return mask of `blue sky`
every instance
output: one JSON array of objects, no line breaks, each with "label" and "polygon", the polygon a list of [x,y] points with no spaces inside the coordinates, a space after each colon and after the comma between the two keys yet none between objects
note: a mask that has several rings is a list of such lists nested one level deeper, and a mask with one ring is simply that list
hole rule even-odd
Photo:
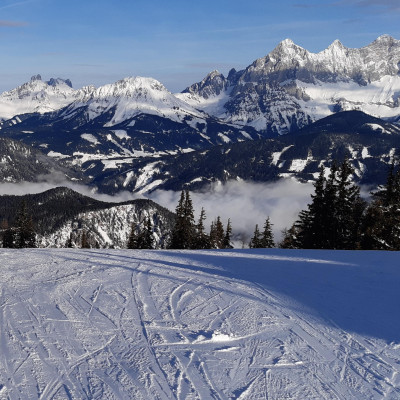
[{"label": "blue sky", "polygon": [[237,69],[244,68],[257,58],[264,56],[285,38],[290,38],[296,43],[313,52],[321,51],[337,38],[347,47],[363,47],[384,33],[400,39],[400,0],[283,0],[277,1],[255,0],[204,0],[198,3],[179,0],[78,0],[0,0],[0,91],[8,90],[30,79],[31,75],[40,73],[45,80],[54,77],[70,78],[75,88],[90,84],[99,85],[112,82],[127,76],[151,76],[161,81],[170,91],[180,91],[190,84],[200,80],[211,70],[217,69],[226,74],[232,66]]}]

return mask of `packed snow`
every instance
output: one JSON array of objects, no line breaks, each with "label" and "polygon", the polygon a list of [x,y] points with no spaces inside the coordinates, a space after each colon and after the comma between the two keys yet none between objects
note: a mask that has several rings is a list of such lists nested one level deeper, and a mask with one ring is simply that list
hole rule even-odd
[{"label": "packed snow", "polygon": [[400,321],[398,317],[400,301],[400,270],[397,252],[369,252],[278,250],[182,251],[87,250],[68,249],[0,249],[1,264],[0,301],[0,399],[297,399],[400,399]]}]

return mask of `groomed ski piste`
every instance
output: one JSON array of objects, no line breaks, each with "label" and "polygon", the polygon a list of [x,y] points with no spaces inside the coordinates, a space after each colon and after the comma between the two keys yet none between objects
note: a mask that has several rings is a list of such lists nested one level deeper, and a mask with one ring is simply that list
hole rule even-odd
[{"label": "groomed ski piste", "polygon": [[296,250],[165,251],[49,249],[17,250],[0,249],[0,399],[280,399],[400,399],[400,258],[397,252],[318,251]]}]

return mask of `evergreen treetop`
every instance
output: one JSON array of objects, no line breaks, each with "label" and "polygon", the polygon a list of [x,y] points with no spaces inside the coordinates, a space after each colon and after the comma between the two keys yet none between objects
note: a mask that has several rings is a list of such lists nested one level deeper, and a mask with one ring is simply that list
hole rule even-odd
[{"label": "evergreen treetop", "polygon": [[180,199],[176,208],[176,219],[174,227],[171,234],[171,238],[169,248],[174,249],[188,249],[192,248],[195,238],[195,230],[194,215],[192,201],[190,197],[189,191],[184,191],[182,190],[181,194]]},{"label": "evergreen treetop", "polygon": [[270,222],[270,220],[268,216],[267,218],[264,225],[264,229],[261,238],[260,243],[260,247],[265,248],[271,248],[275,247],[272,230],[272,225]]}]

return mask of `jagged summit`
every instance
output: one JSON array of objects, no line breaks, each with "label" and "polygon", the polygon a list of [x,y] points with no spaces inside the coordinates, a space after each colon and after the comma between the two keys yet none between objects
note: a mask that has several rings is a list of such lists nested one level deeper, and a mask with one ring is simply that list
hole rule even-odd
[{"label": "jagged summit", "polygon": [[336,39],[335,41],[331,43],[331,44],[328,48],[328,49],[331,48],[346,48],[341,42],[340,40]]},{"label": "jagged summit", "polygon": [[[50,78],[50,80],[45,82],[44,83],[50,86],[56,87],[56,86],[60,85],[64,85],[64,84],[72,88],[72,83],[70,79],[54,78]],[[31,83],[39,82],[43,82],[42,80],[42,76],[39,74],[35,75],[33,75],[30,80]]]},{"label": "jagged summit", "polygon": [[296,44],[295,44],[293,40],[289,38],[286,38],[279,43],[277,47],[288,48],[297,47],[301,47]]},{"label": "jagged summit", "polygon": [[200,82],[192,85],[183,92],[182,97],[191,104],[227,121],[252,126],[259,130],[271,130],[280,134],[295,130],[339,110],[359,109],[378,117],[397,117],[400,113],[399,105],[400,77],[400,41],[388,35],[382,35],[373,42],[362,48],[347,48],[338,38],[321,52],[314,53],[296,44],[290,39],[283,40],[267,55],[256,60],[242,71],[231,71],[227,77],[208,75]]},{"label": "jagged summit", "polygon": [[[186,93],[195,94],[200,93],[201,96],[206,99],[211,98],[217,96],[227,88],[228,84],[227,79],[217,70],[213,70],[199,83],[197,83],[185,89],[182,93]],[[230,73],[231,76],[232,69]]]},{"label": "jagged summit", "polygon": [[51,78],[50,80],[46,82],[49,86],[53,86],[53,87],[64,84],[72,88],[72,83],[70,79],[64,79],[66,80],[59,78]]},{"label": "jagged summit", "polygon": [[380,36],[373,42],[391,42],[396,43],[400,42],[400,40],[398,40],[387,34],[384,34]]},{"label": "jagged summit", "polygon": [[207,75],[207,77],[212,78],[216,77],[217,76],[223,76],[223,74],[222,74],[216,69],[212,71]]}]

